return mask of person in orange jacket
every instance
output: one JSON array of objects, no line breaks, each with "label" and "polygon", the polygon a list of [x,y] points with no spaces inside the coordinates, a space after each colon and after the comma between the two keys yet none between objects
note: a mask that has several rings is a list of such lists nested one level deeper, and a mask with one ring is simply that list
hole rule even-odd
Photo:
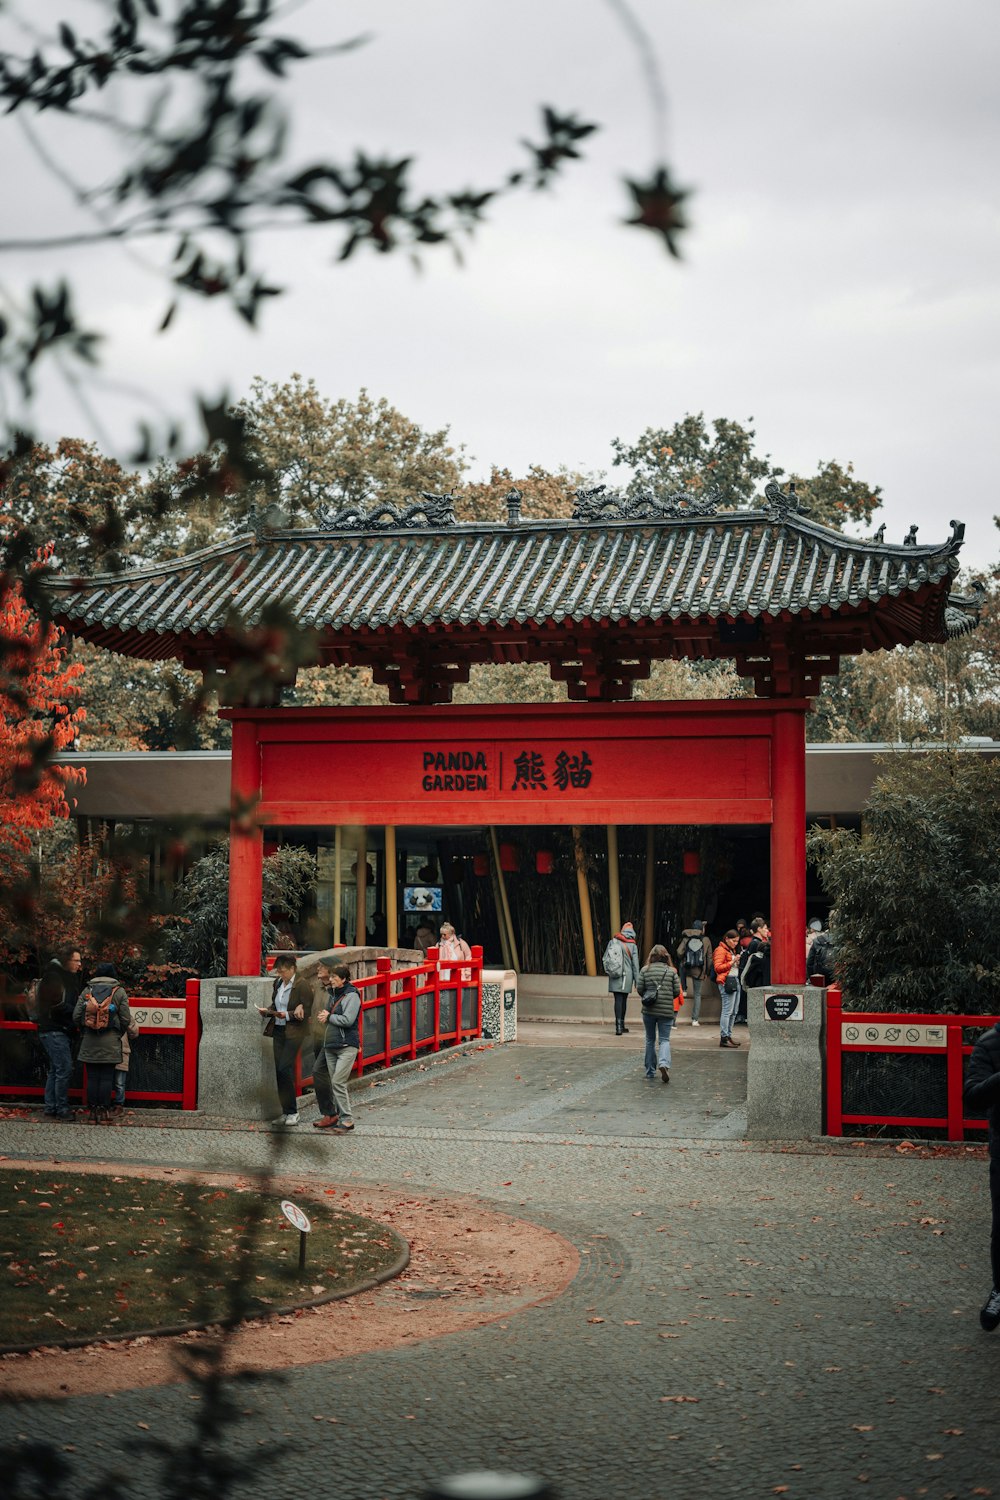
[{"label": "person in orange jacket", "polygon": [[739,945],[739,936],[736,929],[728,929],[715,951],[713,957],[716,980],[719,987],[721,1004],[720,1027],[720,1048],[738,1048],[741,1044],[732,1039],[733,1016],[739,996],[739,984],[735,959]]}]

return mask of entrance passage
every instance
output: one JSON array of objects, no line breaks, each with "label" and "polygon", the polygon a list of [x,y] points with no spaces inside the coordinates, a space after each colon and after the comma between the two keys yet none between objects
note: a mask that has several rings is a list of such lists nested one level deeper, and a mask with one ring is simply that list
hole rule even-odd
[{"label": "entrance passage", "polygon": [[313,709],[233,710],[231,883],[229,968],[233,975],[257,973],[260,949],[262,828],[383,826],[394,850],[396,826],[566,826],[636,824],[771,826],[772,983],[803,983],[805,912],[805,700],[740,700],[678,703],[445,707],[401,709]]},{"label": "entrance passage", "polygon": [[643,1077],[643,1024],[637,1016],[628,1035],[620,1039],[591,1026],[519,1024],[517,1045],[473,1054],[469,1061],[431,1070],[414,1082],[404,1081],[365,1100],[365,1125],[398,1126],[406,1131],[447,1128],[463,1136],[497,1132],[550,1136],[561,1143],[578,1137],[742,1141],[746,1130],[747,1048],[732,1052],[718,1048],[718,1031],[707,1027],[703,1033],[674,1026],[670,1084]]}]

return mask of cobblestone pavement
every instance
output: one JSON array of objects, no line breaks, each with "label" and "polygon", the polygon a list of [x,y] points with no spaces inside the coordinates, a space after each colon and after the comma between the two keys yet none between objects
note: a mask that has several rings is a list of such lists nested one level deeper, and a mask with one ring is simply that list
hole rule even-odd
[{"label": "cobblestone pavement", "polygon": [[[475,1052],[360,1092],[356,1134],[332,1141],[299,1131],[289,1149],[290,1174],[409,1185],[415,1194],[461,1192],[561,1231],[582,1253],[581,1271],[566,1295],[499,1324],[418,1345],[310,1367],[238,1398],[247,1412],[229,1440],[244,1454],[288,1444],[278,1463],[232,1493],[298,1496],[321,1486],[360,1500],[417,1496],[433,1476],[484,1465],[543,1473],[565,1500],[696,1495],[832,1500],[857,1493],[872,1500],[1000,1494],[995,1437],[1000,1398],[1000,1337],[981,1334],[976,1313],[988,1286],[986,1161],[961,1155],[924,1156],[887,1145],[764,1147],[738,1139],[746,1053],[719,1052],[717,1038],[680,1034],[669,1086],[642,1077],[640,1037],[553,1040],[549,1029],[513,1047]],[[140,1447],[146,1436],[176,1439],[192,1417],[191,1393],[180,1386],[12,1408],[2,1414],[3,1437],[73,1438],[79,1490],[105,1457],[130,1451],[128,1495],[158,1495],[156,1463]],[[112,1139],[120,1156],[159,1163],[248,1167],[267,1156],[266,1133],[162,1129],[101,1131],[4,1121],[0,1149],[10,1156],[98,1157]]]}]

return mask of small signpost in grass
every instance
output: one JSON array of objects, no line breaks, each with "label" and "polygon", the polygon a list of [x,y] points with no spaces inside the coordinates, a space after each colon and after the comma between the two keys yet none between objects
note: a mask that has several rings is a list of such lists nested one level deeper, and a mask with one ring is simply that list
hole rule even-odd
[{"label": "small signpost in grass", "polygon": [[311,1231],[311,1223],[308,1217],[299,1207],[289,1200],[281,1200],[281,1210],[290,1223],[300,1231],[299,1258],[299,1271],[300,1275],[304,1274],[306,1258],[306,1237]]}]

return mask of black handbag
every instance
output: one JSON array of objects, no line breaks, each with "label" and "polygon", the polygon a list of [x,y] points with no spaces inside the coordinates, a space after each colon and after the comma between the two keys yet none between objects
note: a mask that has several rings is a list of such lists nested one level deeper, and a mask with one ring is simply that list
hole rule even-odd
[{"label": "black handbag", "polygon": [[266,1020],[263,1029],[263,1036],[268,1037],[273,1036],[275,1029],[275,1019],[273,1016],[269,1016]]}]

